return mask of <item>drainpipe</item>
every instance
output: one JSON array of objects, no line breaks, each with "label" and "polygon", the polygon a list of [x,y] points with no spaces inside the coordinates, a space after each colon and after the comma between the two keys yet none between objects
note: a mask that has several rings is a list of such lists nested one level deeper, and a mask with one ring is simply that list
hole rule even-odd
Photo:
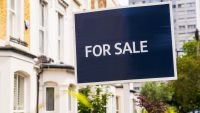
[{"label": "drainpipe", "polygon": [[36,65],[35,65],[37,72],[37,96],[36,109],[36,113],[39,113],[39,94],[40,80],[40,76],[43,72],[43,63],[50,63],[54,61],[53,59],[49,58],[45,57],[47,56],[42,55],[38,57],[37,58]]},{"label": "drainpipe", "polygon": [[40,80],[40,76],[43,71],[43,67],[41,65],[39,69],[38,68],[37,79],[37,96],[36,109],[36,113],[39,113],[39,94]]}]

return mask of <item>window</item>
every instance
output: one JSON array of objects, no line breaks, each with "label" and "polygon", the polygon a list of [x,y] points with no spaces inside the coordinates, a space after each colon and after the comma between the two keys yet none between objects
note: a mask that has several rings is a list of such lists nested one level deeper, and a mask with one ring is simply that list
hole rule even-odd
[{"label": "window", "polygon": [[15,25],[16,21],[15,23],[16,19],[16,0],[10,0],[10,4],[9,8],[10,6],[9,11],[9,30],[10,30],[9,34],[11,37],[15,37],[15,27],[16,23]]},{"label": "window", "polygon": [[140,89],[140,87],[134,87],[135,92],[136,91],[139,91]]},{"label": "window", "polygon": [[179,32],[181,33],[177,33],[180,35],[187,34],[184,32]]},{"label": "window", "polygon": [[178,8],[183,8],[184,6],[184,4],[178,4]]},{"label": "window", "polygon": [[189,3],[187,3],[187,6],[190,7],[194,7],[195,5],[195,3],[193,2]]},{"label": "window", "polygon": [[187,13],[190,14],[195,14],[195,10],[188,10]]},{"label": "window", "polygon": [[20,74],[15,74],[14,77],[14,112],[17,113],[23,113],[25,112],[24,105],[24,85],[25,85],[24,81],[25,81],[23,76],[19,75]]},{"label": "window", "polygon": [[68,110],[71,111],[71,110],[72,104],[71,106],[72,102],[72,98],[70,94],[68,92]]},{"label": "window", "polygon": [[22,11],[21,7],[24,1],[22,0],[9,0],[8,9],[8,35],[13,38],[18,38],[16,39],[24,40],[23,35],[22,35],[24,31],[23,29],[25,28],[20,27],[25,23],[23,22],[24,20],[20,18],[23,16],[23,9]]},{"label": "window", "polygon": [[142,1],[142,3],[146,3],[146,1]]},{"label": "window", "polygon": [[195,17],[189,17],[186,19],[195,19]]},{"label": "window", "polygon": [[108,1],[104,0],[98,0],[98,8],[106,8],[107,3],[106,2]]},{"label": "window", "polygon": [[176,8],[176,5],[173,5],[173,8]]},{"label": "window", "polygon": [[183,25],[179,26],[180,31],[181,30],[184,30],[186,28],[184,27],[186,26]]},{"label": "window", "polygon": [[188,29],[195,29],[196,27],[196,25],[188,25]]},{"label": "window", "polygon": [[57,41],[58,45],[58,60],[62,60],[63,58],[63,52],[62,54],[63,50],[62,52],[63,44],[63,35],[64,29],[63,31],[64,25],[63,27],[64,21],[64,16],[60,13],[58,13],[58,43]]},{"label": "window", "polygon": [[46,28],[47,24],[46,26],[47,18],[47,10],[46,12],[47,8],[47,4],[45,2],[41,1],[40,4],[39,20],[39,52],[42,54],[46,53],[45,52],[45,46],[47,27]]},{"label": "window", "polygon": [[53,99],[55,99],[54,92],[54,87],[47,87],[46,90],[46,111],[54,111],[54,104],[55,100]]},{"label": "window", "polygon": [[116,113],[120,113],[120,102],[119,101],[120,97],[118,96],[116,96]]}]

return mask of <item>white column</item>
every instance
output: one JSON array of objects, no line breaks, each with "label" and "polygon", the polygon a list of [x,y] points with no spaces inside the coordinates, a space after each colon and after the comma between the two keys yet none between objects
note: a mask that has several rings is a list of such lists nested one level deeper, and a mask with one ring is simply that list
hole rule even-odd
[{"label": "white column", "polygon": [[122,113],[131,113],[130,108],[131,103],[129,102],[131,102],[130,99],[130,87],[128,83],[127,84],[123,84],[123,100]]}]

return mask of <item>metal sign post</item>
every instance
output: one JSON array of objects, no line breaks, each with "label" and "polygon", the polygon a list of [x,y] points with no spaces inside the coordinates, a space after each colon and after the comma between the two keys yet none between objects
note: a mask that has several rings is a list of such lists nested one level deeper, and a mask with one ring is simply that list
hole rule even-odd
[{"label": "metal sign post", "polygon": [[128,83],[124,83],[126,84],[123,84],[123,102],[124,100],[123,109],[123,113],[131,113],[130,106],[131,108],[130,104],[131,105],[130,101],[131,103],[130,96],[130,85]]}]

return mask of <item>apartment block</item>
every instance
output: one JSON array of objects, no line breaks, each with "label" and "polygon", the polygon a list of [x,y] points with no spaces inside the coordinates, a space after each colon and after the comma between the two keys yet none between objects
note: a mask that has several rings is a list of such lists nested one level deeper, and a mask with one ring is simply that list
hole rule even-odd
[{"label": "apartment block", "polygon": [[176,47],[177,51],[182,51],[182,47],[184,43],[189,41],[193,40],[195,29],[196,31],[197,25],[197,18],[199,18],[197,14],[197,10],[199,10],[199,8],[197,4],[199,0],[129,0],[130,5],[140,4],[149,3],[153,3],[164,2],[171,1],[173,5],[173,8],[174,24],[175,37],[176,43]]}]

